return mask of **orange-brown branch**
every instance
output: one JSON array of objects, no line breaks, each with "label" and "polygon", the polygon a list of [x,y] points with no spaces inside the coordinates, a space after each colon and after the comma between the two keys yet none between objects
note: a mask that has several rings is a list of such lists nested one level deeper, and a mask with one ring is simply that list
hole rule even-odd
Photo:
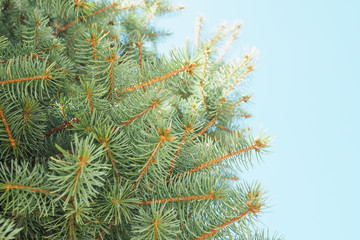
[{"label": "orange-brown branch", "polygon": [[86,0],[85,1],[75,0],[74,1],[76,5],[76,8],[78,11],[79,7],[86,9],[88,9],[88,8],[85,4]]},{"label": "orange-brown branch", "polygon": [[[26,59],[30,57],[32,55],[38,56],[36,55],[38,54],[30,53],[32,54],[22,57],[18,57],[5,60],[0,61],[0,63],[5,63],[11,60],[13,60],[17,58],[20,59],[26,58]],[[59,46],[60,45],[52,44],[54,45],[50,47],[39,51],[40,52],[44,52],[48,51],[52,49],[58,48]],[[41,60],[43,60],[42,58]]]},{"label": "orange-brown branch", "polygon": [[205,133],[207,129],[208,129],[216,123],[216,120],[220,112],[220,110],[222,106],[222,105],[225,101],[225,100],[224,96],[221,100],[218,108],[217,111],[214,116],[204,128],[197,133],[199,135],[201,135]]},{"label": "orange-brown branch", "polygon": [[217,42],[224,36],[222,36],[224,29],[225,31],[226,26],[224,24],[220,26],[220,28],[217,33],[212,40],[210,44],[210,46],[212,46]]},{"label": "orange-brown branch", "polygon": [[182,10],[186,7],[182,6],[179,6],[179,7],[168,9],[164,9],[163,12],[169,12],[173,11]]},{"label": "orange-brown branch", "polygon": [[167,33],[151,33],[149,34],[145,34],[148,36],[168,36],[172,34]]},{"label": "orange-brown branch", "polygon": [[36,25],[35,35],[36,37],[36,49],[38,45],[38,30],[40,22],[39,22],[37,19],[35,23]]},{"label": "orange-brown branch", "polygon": [[134,185],[133,190],[135,190],[137,186],[145,174],[147,170],[150,166],[152,162],[153,162],[156,155],[163,143],[164,143],[165,139],[166,138],[160,138],[159,142],[158,143],[152,153],[150,157],[147,161],[146,165],[144,167],[141,171]]},{"label": "orange-brown branch", "polygon": [[139,56],[140,71],[142,72],[142,61],[143,63],[142,48],[143,42],[137,42],[136,44],[138,48]]},{"label": "orange-brown branch", "polygon": [[[31,187],[23,185],[19,185],[5,184],[6,185],[2,188],[7,190],[14,189],[21,189],[30,191],[35,192],[39,192],[49,194],[61,195],[60,194],[56,192],[52,192],[48,190],[36,188],[35,187]],[[66,196],[62,196],[61,199],[65,201],[66,200]]]},{"label": "orange-brown branch", "polygon": [[206,75],[206,71],[208,62],[208,59],[210,51],[211,50],[207,49],[204,54],[205,54],[205,58],[203,72],[202,76],[203,78],[204,79]]},{"label": "orange-brown branch", "polygon": [[137,119],[141,117],[159,104],[159,102],[155,100],[155,101],[143,111],[130,119],[127,121],[121,124],[120,127],[122,127],[130,124]]},{"label": "orange-brown branch", "polygon": [[[110,5],[96,11],[88,15],[83,17],[79,17],[71,22],[67,24],[63,27],[59,29],[54,33],[52,34],[55,36],[63,32],[73,25],[79,21],[83,21],[85,19],[90,17],[101,13],[109,9],[114,8],[119,4],[116,3],[114,3]],[[130,5],[132,6],[116,9],[113,10],[115,11],[119,11],[123,10],[132,9],[140,7],[140,5]]]},{"label": "orange-brown branch", "polygon": [[224,228],[233,223],[236,221],[240,220],[244,217],[249,213],[252,212],[249,209],[243,212],[239,215],[238,216],[226,221],[222,224],[209,231],[194,239],[195,240],[202,240],[215,234],[220,231]]},{"label": "orange-brown branch", "polygon": [[200,48],[201,38],[201,32],[203,17],[200,17],[199,20],[199,22],[197,34],[197,47]]},{"label": "orange-brown branch", "polygon": [[106,60],[110,63],[109,74],[110,85],[109,92],[109,99],[112,100],[113,96],[112,97],[113,93],[113,76],[114,66],[113,68],[114,62],[115,60],[119,59],[119,56],[118,56],[113,53],[110,54],[112,55],[108,58],[105,57],[105,61]]},{"label": "orange-brown branch", "polygon": [[153,223],[154,224],[155,234],[155,240],[158,240],[158,225],[161,221],[157,219],[155,219]]},{"label": "orange-brown branch", "polygon": [[208,105],[207,104],[205,95],[203,87],[203,83],[204,82],[200,81],[200,84],[199,84],[201,88],[201,91],[203,99],[204,104],[208,115],[209,117],[209,112]]},{"label": "orange-brown branch", "polygon": [[162,199],[145,201],[140,202],[138,205],[145,205],[155,203],[162,203],[171,202],[190,201],[194,200],[211,199],[215,199],[219,198],[219,196],[215,196],[213,190],[210,190],[212,191],[208,194],[197,196],[190,196],[178,197]]},{"label": "orange-brown branch", "polygon": [[[41,57],[37,54],[33,53],[31,53],[31,55],[26,56],[18,58],[19,59],[27,59],[31,57],[34,61],[35,57],[39,57],[37,58],[43,61],[47,60]],[[52,66],[56,69],[60,69],[59,70],[66,74],[69,73],[66,70],[62,69],[55,65]],[[52,45],[54,46],[47,49],[40,51],[43,52],[44,52],[48,50],[53,49],[60,46],[56,45]],[[4,60],[0,61],[0,63],[5,63],[13,59],[16,59],[14,58],[6,60]],[[47,64],[51,65],[54,64],[48,61],[46,61]]]},{"label": "orange-brown branch", "polygon": [[239,136],[241,136],[241,134],[240,133],[236,133],[236,132],[225,127],[217,124],[213,124],[216,126],[225,131],[229,132],[230,133],[234,133]]},{"label": "orange-brown branch", "polygon": [[224,179],[230,180],[237,181],[240,179],[235,175],[234,177],[225,177]]},{"label": "orange-brown branch", "polygon": [[111,152],[110,151],[108,144],[107,144],[109,140],[109,139],[110,138],[104,139],[101,137],[99,137],[99,140],[102,145],[103,145],[106,150],[106,152],[113,166],[115,176],[118,181],[119,179],[119,178],[117,170],[116,164],[114,160]]},{"label": "orange-brown branch", "polygon": [[99,27],[94,24],[92,24],[88,22],[87,23],[88,25],[93,27],[97,29],[98,31],[102,31],[103,32],[115,40],[119,39],[118,38],[117,36],[112,34],[108,31]]},{"label": "orange-brown branch", "polygon": [[119,180],[118,172],[117,171],[116,164],[108,147],[106,151],[109,158],[110,159],[114,169],[114,173],[117,180]]},{"label": "orange-brown branch", "polygon": [[75,36],[79,29],[79,27],[77,27],[74,32],[70,38],[67,43],[67,45],[68,47]]},{"label": "orange-brown branch", "polygon": [[74,240],[74,232],[75,228],[74,221],[74,217],[72,213],[69,217],[69,240]]},{"label": "orange-brown branch", "polygon": [[173,169],[175,165],[176,160],[181,150],[181,148],[185,139],[187,135],[191,130],[190,128],[186,128],[185,131],[185,132],[180,141],[180,143],[178,149],[175,153],[175,156],[173,161],[171,162],[170,167],[168,174],[168,180],[171,175],[173,170]]},{"label": "orange-brown branch", "polygon": [[85,156],[79,156],[78,159],[79,160],[78,165],[79,167],[77,171],[76,172],[73,183],[72,185],[73,185],[72,189],[74,190],[76,186],[76,184],[79,178],[82,171],[83,166],[86,164],[88,164],[87,157],[87,156],[83,155]]},{"label": "orange-brown branch", "polygon": [[86,18],[89,17],[99,14],[107,10],[108,9],[116,7],[118,4],[114,2],[114,3],[110,5],[96,11],[87,16],[86,17]]},{"label": "orange-brown branch", "polygon": [[231,152],[222,156],[206,162],[200,165],[188,170],[180,175],[181,176],[185,174],[185,173],[189,173],[189,174],[200,170],[220,162],[223,160],[238,154],[249,151],[255,149],[259,149],[260,145],[256,143],[248,147],[241,149],[240,150],[235,152]]},{"label": "orange-brown branch", "polygon": [[250,96],[245,96],[239,100],[227,108],[224,112],[225,113],[229,110],[234,107],[238,104],[242,102],[246,102],[245,103],[252,97]]},{"label": "orange-brown branch", "polygon": [[92,115],[93,113],[93,107],[91,99],[91,93],[89,89],[87,91],[87,95],[88,99],[91,112]]},{"label": "orange-brown branch", "polygon": [[54,128],[50,130],[45,133],[44,132],[45,137],[48,137],[52,135],[69,127],[72,126],[73,123],[78,123],[79,121],[78,119],[74,118],[72,119],[68,122],[64,124]]},{"label": "orange-brown branch", "polygon": [[6,120],[3,110],[0,105],[0,116],[3,124],[7,133],[8,137],[10,141],[10,145],[15,149],[16,149],[16,142],[14,138],[12,136],[9,126],[7,122],[7,118]]},{"label": "orange-brown branch", "polygon": [[87,41],[91,43],[92,48],[93,52],[93,59],[95,60],[99,59],[98,58],[96,54],[96,43],[100,42],[98,41],[100,40],[96,40],[95,35],[96,34],[92,34],[91,39],[86,39]]},{"label": "orange-brown branch", "polygon": [[4,84],[8,84],[13,83],[29,81],[36,80],[45,80],[45,81],[50,78],[52,78],[52,75],[45,75],[47,74],[38,76],[31,77],[27,77],[23,78],[13,79],[8,80],[0,81],[0,86]]},{"label": "orange-brown branch", "polygon": [[47,61],[46,60],[46,59],[43,58],[36,54],[31,54],[33,55],[32,58],[33,59],[35,59],[35,57],[39,57],[37,58],[39,59],[46,62],[48,65],[53,65],[54,68],[59,70],[66,74],[68,73],[66,70],[62,69],[59,67],[55,65],[49,61]]},{"label": "orange-brown branch", "polygon": [[184,72],[191,72],[191,71],[196,65],[197,64],[193,64],[189,65],[186,65],[183,67],[170,72],[166,74],[152,79],[145,82],[143,82],[131,87],[129,87],[123,90],[121,90],[121,93],[137,90],[136,89],[142,88],[149,85],[153,84],[159,81],[164,80],[173,76],[179,73]]},{"label": "orange-brown branch", "polygon": [[233,43],[237,38],[241,25],[237,25],[236,27],[235,25],[235,31],[232,36],[232,37],[228,43],[225,47],[222,54],[221,55],[218,60],[220,63],[224,57]]},{"label": "orange-brown branch", "polygon": [[63,118],[64,123],[66,121],[65,112],[64,104],[62,101],[61,106],[61,107]]},{"label": "orange-brown branch", "polygon": [[250,66],[248,66],[247,70],[237,79],[233,85],[231,85],[229,89],[225,92],[224,96],[226,96],[240,81],[249,73],[254,69]]},{"label": "orange-brown branch", "polygon": [[165,141],[171,141],[175,139],[173,137],[169,137],[169,135],[171,128],[167,128],[164,133],[161,133],[159,128],[158,127],[158,131],[160,134],[160,138],[156,146],[150,156],[145,165],[141,171],[135,183],[134,182],[134,186],[133,190],[135,190],[137,186],[145,174],[147,170],[150,166],[152,162],[155,162],[155,159],[154,159],[161,146],[162,146]]}]

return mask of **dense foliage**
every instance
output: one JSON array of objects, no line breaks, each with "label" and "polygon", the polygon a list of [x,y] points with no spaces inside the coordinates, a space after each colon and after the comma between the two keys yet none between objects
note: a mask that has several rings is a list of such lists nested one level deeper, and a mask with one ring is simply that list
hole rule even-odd
[{"label": "dense foliage", "polygon": [[231,61],[224,61],[224,55],[237,36],[240,25],[232,27],[221,26],[215,34],[206,40],[201,37],[202,18],[199,19],[195,44],[172,50],[166,57],[157,55],[156,42],[168,34],[151,26],[154,17],[182,9],[164,0],[87,2],[79,0],[0,0],[0,172],[0,239],[183,239],[275,239],[252,224],[264,208],[264,192],[258,184],[240,183],[236,174],[252,165],[262,154],[270,142],[267,136],[252,137],[244,119],[250,116],[245,111],[250,96],[246,94],[245,83],[254,68],[254,52],[250,51]]}]

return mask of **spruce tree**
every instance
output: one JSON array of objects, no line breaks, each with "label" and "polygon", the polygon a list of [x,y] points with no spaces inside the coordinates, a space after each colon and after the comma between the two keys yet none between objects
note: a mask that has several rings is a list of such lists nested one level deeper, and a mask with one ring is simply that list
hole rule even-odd
[{"label": "spruce tree", "polygon": [[174,49],[164,57],[156,52],[156,42],[169,34],[152,26],[154,18],[183,8],[163,0],[129,0],[107,1],[63,0],[0,0],[0,166],[0,239],[212,239],[278,239],[256,228],[258,215],[266,208],[264,191],[258,183],[241,183],[237,174],[249,168],[259,159],[269,145],[269,137],[262,134],[254,138],[244,120],[249,116],[245,107],[251,96],[246,93],[246,82],[254,69],[254,51],[249,51],[234,59],[225,61],[224,57],[231,44],[237,37],[240,26],[228,27],[223,25],[209,38],[201,37],[202,17],[198,22],[195,43]]}]

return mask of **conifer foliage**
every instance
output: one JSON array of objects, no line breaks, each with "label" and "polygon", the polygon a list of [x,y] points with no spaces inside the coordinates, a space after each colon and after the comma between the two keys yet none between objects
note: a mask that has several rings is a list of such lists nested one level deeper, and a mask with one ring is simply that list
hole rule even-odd
[{"label": "conifer foliage", "polygon": [[251,97],[245,91],[245,83],[254,68],[254,53],[250,51],[231,61],[225,61],[224,56],[237,36],[240,26],[231,27],[221,26],[215,34],[207,39],[201,37],[202,18],[198,23],[195,44],[173,50],[165,57],[156,53],[156,41],[169,34],[152,26],[154,18],[183,8],[163,0],[126,0],[102,1],[68,0],[0,0],[0,9],[0,239],[7,239],[198,239],[276,239],[253,226],[254,222],[265,207],[264,190],[257,184],[239,183],[237,173],[250,167],[265,151],[269,144],[269,137],[261,134],[254,138],[246,125],[246,105]]}]

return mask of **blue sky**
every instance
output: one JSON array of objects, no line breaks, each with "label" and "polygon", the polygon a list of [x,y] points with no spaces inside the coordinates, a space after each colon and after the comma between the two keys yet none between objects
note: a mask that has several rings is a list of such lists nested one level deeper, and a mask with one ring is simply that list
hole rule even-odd
[{"label": "blue sky", "polygon": [[242,177],[251,180],[259,180],[269,192],[269,203],[273,207],[265,211],[262,221],[265,226],[284,235],[290,240],[319,240],[358,239],[358,233],[360,210],[359,204],[360,190],[359,123],[360,59],[360,0],[354,0],[246,0],[184,0],[185,11],[159,21],[158,25],[174,33],[160,44],[160,50],[165,52],[173,46],[183,44],[185,40],[192,37],[195,19],[201,15],[206,18],[206,32],[210,33],[217,26],[225,21],[232,22],[240,19],[244,24],[238,41],[231,51],[238,54],[244,46],[256,46],[260,51],[258,66],[253,77],[250,90],[254,95],[250,109],[253,118],[249,122],[256,132],[262,126],[275,139],[271,154],[264,156],[264,162]]}]

